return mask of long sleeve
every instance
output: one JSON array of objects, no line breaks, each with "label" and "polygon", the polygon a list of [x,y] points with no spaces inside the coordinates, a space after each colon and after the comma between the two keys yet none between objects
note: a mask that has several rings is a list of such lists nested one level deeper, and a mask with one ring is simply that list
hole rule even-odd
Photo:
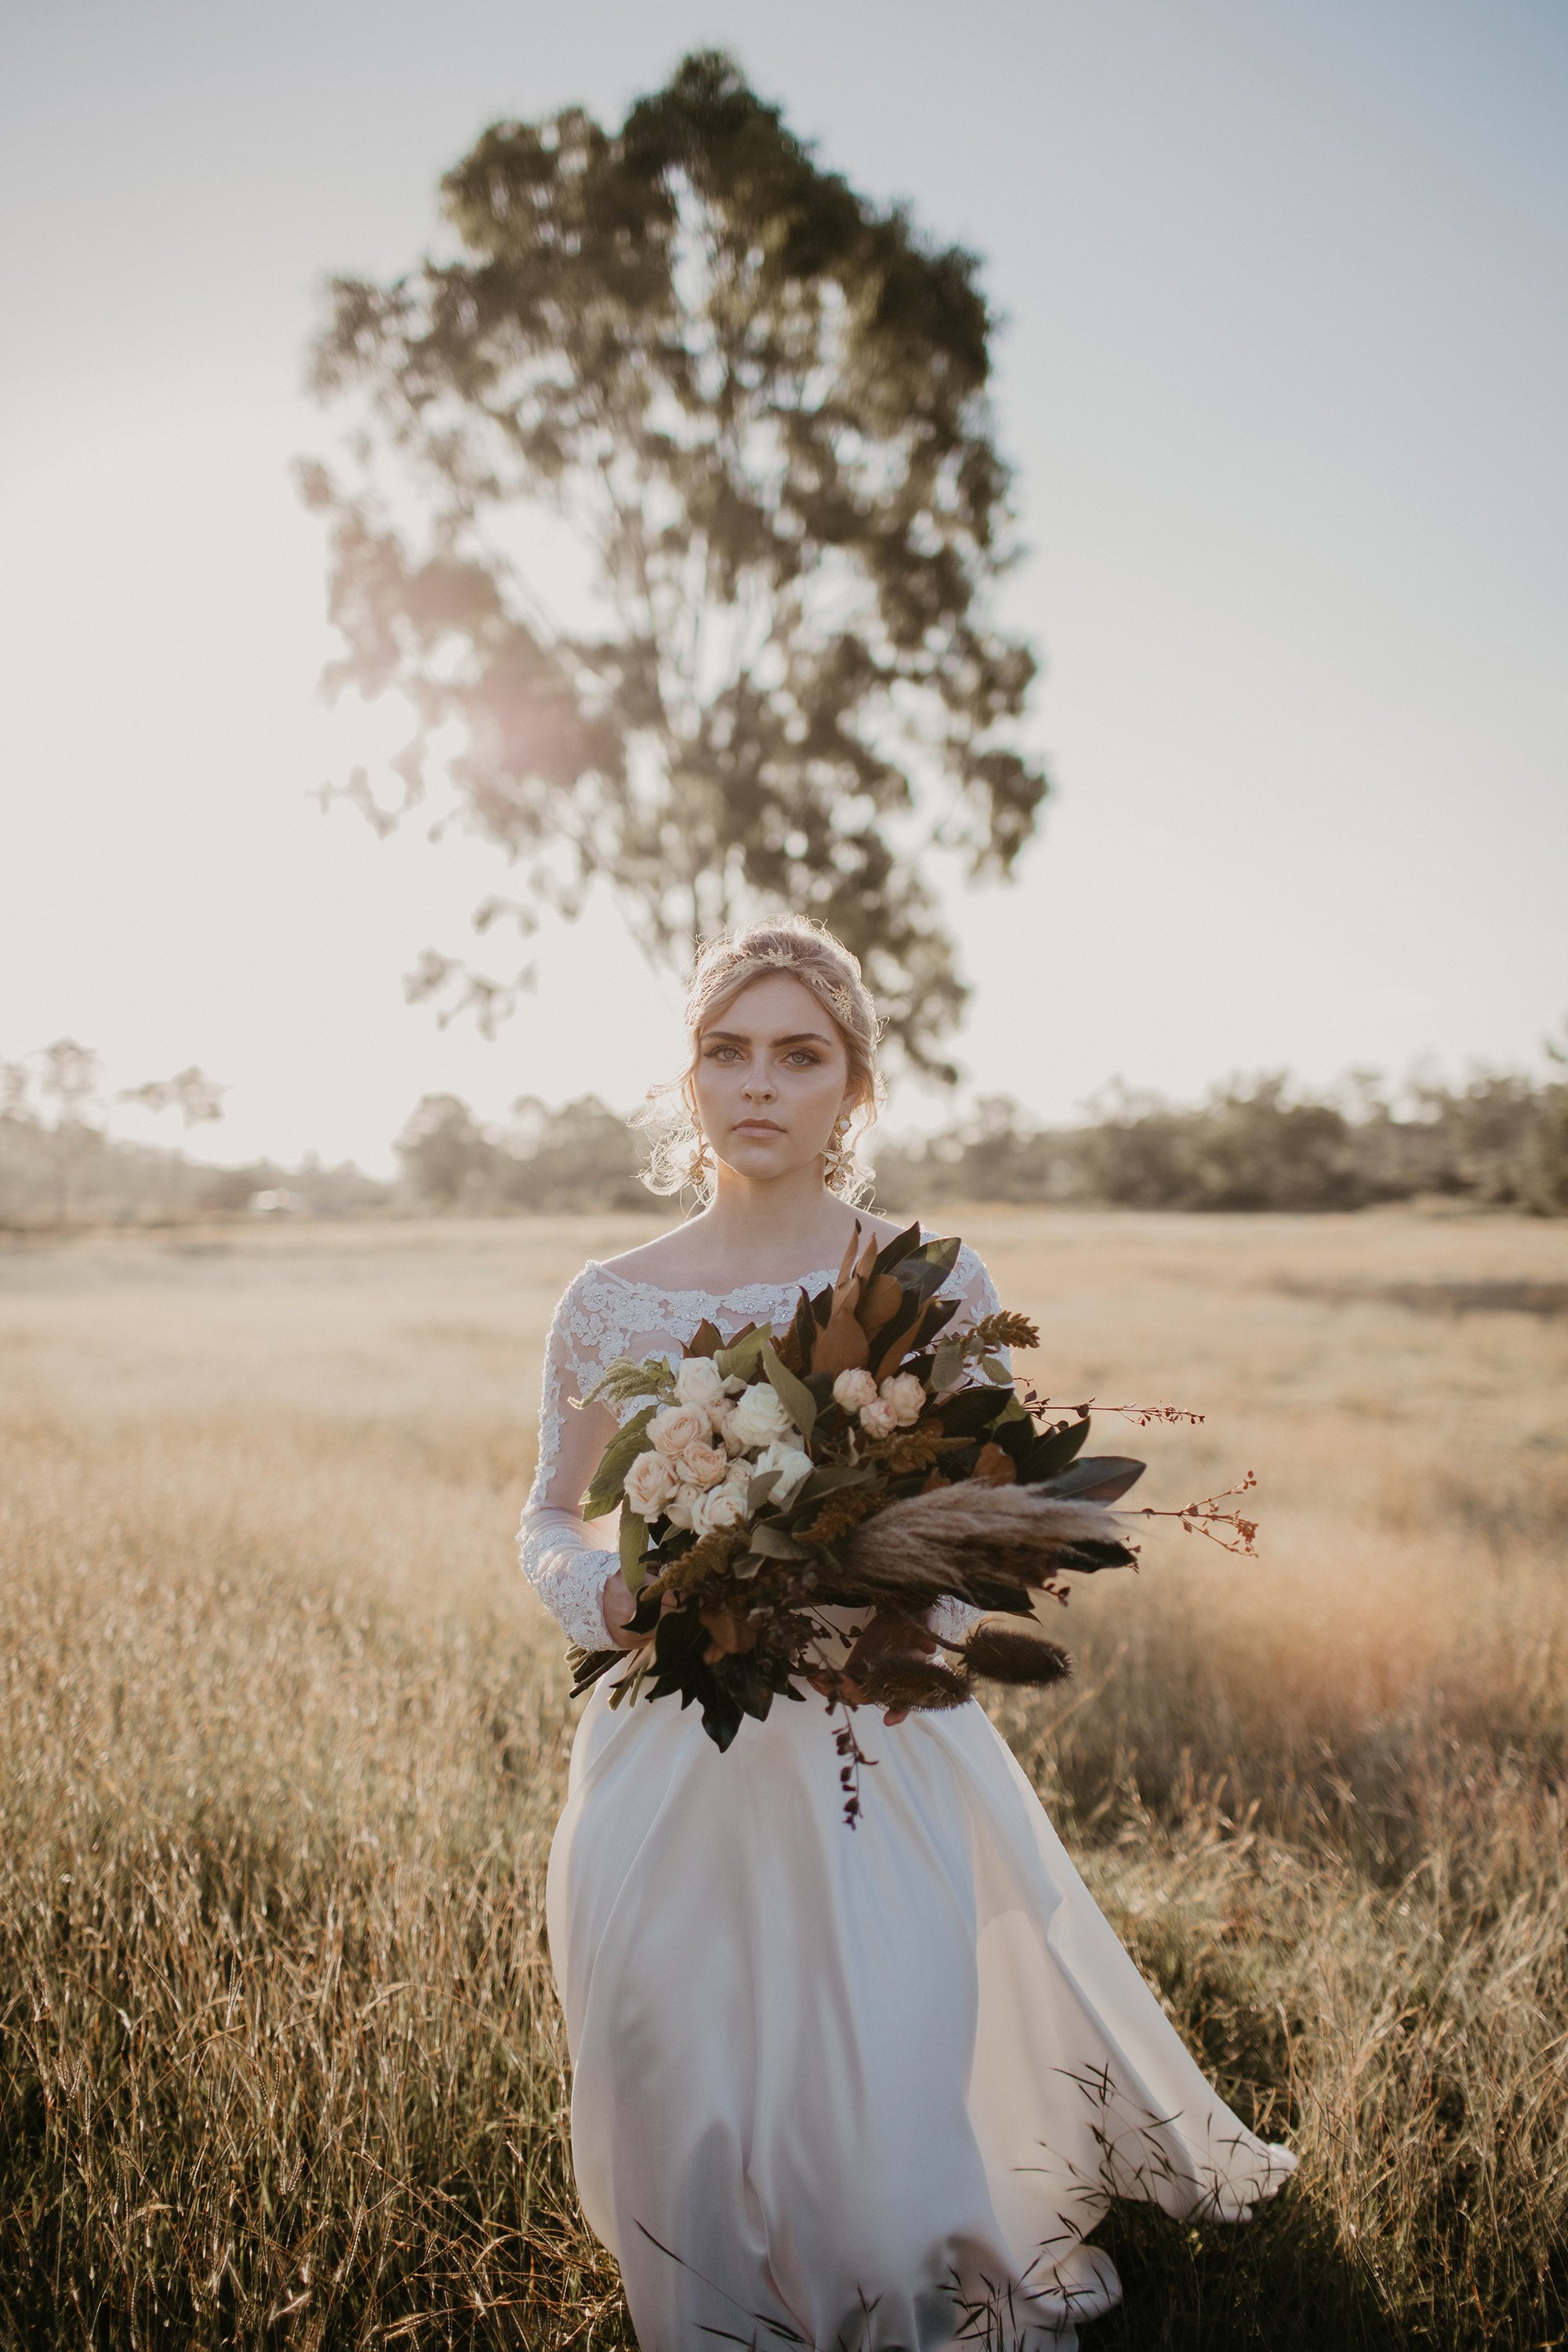
[{"label": "long sleeve", "polygon": [[538,1467],[518,1531],[519,1563],[547,1609],[557,1618],[570,1640],[589,1650],[604,1649],[610,1641],[602,1614],[605,1586],[617,1564],[617,1554],[596,1542],[578,1507],[605,1444],[614,1433],[615,1420],[602,1404],[582,1408],[581,1359],[575,1328],[582,1276],[565,1293],[555,1312],[546,1348],[542,1394]]},{"label": "long sleeve", "polygon": [[[995,1311],[999,1304],[997,1294],[982,1259],[965,1244],[953,1269],[952,1286],[958,1291],[960,1305],[954,1326],[963,1329]],[[927,1624],[940,1642],[953,1645],[961,1644],[985,1612],[951,1597],[938,1601],[928,1612]]]}]

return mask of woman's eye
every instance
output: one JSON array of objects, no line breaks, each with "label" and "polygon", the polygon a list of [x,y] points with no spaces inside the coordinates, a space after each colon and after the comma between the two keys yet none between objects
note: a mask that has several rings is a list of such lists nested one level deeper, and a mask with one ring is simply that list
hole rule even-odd
[{"label": "woman's eye", "polygon": [[807,1049],[796,1049],[787,1056],[788,1061],[797,1066],[812,1067],[817,1065],[818,1057]]}]

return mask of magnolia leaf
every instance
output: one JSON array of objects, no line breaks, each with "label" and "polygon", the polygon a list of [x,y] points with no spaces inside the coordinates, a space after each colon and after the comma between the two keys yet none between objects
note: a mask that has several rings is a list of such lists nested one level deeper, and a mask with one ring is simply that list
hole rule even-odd
[{"label": "magnolia leaf", "polygon": [[867,1366],[870,1347],[847,1295],[835,1305],[827,1323],[814,1339],[809,1369],[832,1374]]},{"label": "magnolia leaf", "polygon": [[818,1412],[816,1402],[805,1384],[782,1364],[770,1340],[764,1339],[760,1361],[768,1380],[796,1426],[809,1439]]},{"label": "magnolia leaf", "polygon": [[925,1246],[921,1254],[929,1266],[940,1269],[943,1276],[951,1272],[955,1265],[963,1244],[961,1237],[956,1235],[934,1240]]},{"label": "magnolia leaf", "polygon": [[623,1507],[618,1534],[618,1549],[623,1578],[630,1592],[636,1593],[645,1578],[644,1557],[647,1546],[647,1526],[644,1518]]},{"label": "magnolia leaf", "polygon": [[646,1449],[643,1442],[647,1425],[657,1408],[651,1403],[635,1413],[608,1443],[580,1507],[585,1519],[604,1517],[621,1503],[626,1472],[637,1456]]},{"label": "magnolia leaf", "polygon": [[1129,1490],[1143,1474],[1146,1465],[1131,1457],[1082,1457],[1060,1474],[1042,1481],[1030,1478],[1031,1490],[1052,1498],[1112,1502]]},{"label": "magnolia leaf", "polygon": [[917,1221],[896,1235],[882,1247],[876,1261],[876,1273],[889,1273],[905,1260],[918,1254],[921,1248],[921,1227]]},{"label": "magnolia leaf", "polygon": [[874,1274],[867,1282],[856,1308],[857,1318],[873,1346],[882,1331],[903,1307],[905,1294],[902,1286],[890,1274]]}]

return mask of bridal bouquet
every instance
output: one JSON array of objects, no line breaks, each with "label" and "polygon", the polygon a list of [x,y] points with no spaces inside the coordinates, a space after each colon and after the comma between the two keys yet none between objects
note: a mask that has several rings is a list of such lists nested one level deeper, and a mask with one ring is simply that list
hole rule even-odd
[{"label": "bridal bouquet", "polygon": [[[708,1734],[725,1749],[747,1715],[765,1718],[774,1700],[817,1689],[832,1706],[948,1707],[967,1699],[976,1675],[1011,1683],[1049,1683],[1069,1671],[1065,1654],[1037,1632],[1005,1621],[1031,1618],[1036,1595],[1064,1596],[1063,1575],[1131,1562],[1135,1555],[1108,1507],[1142,1475],[1142,1463],[1120,1456],[1083,1459],[1089,1413],[1052,1422],[1020,1400],[998,1351],[1037,1345],[1036,1327],[1008,1310],[952,1328],[958,1303],[938,1295],[961,1247],[956,1238],[921,1242],[919,1225],[862,1252],[858,1224],[835,1284],[800,1301],[786,1330],[748,1327],[728,1342],[710,1322],[699,1326],[679,1361],[618,1360],[589,1395],[620,1406],[646,1397],[607,1445],[582,1507],[590,1518],[621,1508],[619,1551],[642,1647],[575,1654],[577,1691],[622,1664],[611,1704],[641,1693],[698,1702]],[[938,1641],[924,1621],[942,1600],[958,1600],[989,1613],[962,1642]],[[837,1737],[852,1821],[861,1758],[848,1719]]]}]

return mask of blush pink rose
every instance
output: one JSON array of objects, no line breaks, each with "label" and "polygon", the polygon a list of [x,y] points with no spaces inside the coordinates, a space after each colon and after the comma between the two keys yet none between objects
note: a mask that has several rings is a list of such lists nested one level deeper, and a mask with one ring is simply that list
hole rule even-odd
[{"label": "blush pink rose", "polygon": [[841,1371],[834,1381],[832,1393],[835,1401],[848,1413],[857,1413],[876,1399],[878,1393],[876,1381],[870,1372],[863,1369],[853,1369]]},{"label": "blush pink rose", "polygon": [[705,1442],[700,1442],[684,1447],[674,1465],[682,1481],[704,1489],[716,1486],[724,1478],[728,1466],[728,1457],[723,1448]]},{"label": "blush pink rose", "polygon": [[689,1530],[694,1526],[694,1511],[703,1499],[702,1490],[689,1485],[682,1484],[666,1507],[665,1515],[673,1528]]},{"label": "blush pink rose", "polygon": [[694,1531],[700,1536],[741,1526],[746,1518],[745,1499],[728,1483],[702,1494],[692,1507],[691,1524]]},{"label": "blush pink rose", "polygon": [[636,1515],[647,1520],[658,1517],[675,1494],[679,1480],[675,1468],[663,1454],[652,1449],[637,1456],[627,1472],[625,1484],[626,1503]]},{"label": "blush pink rose", "polygon": [[707,1412],[693,1405],[676,1404],[665,1408],[653,1415],[647,1425],[647,1435],[658,1452],[673,1461],[689,1446],[706,1441],[710,1431]]},{"label": "blush pink rose", "polygon": [[915,1373],[902,1373],[883,1381],[880,1391],[880,1398],[892,1407],[897,1423],[900,1427],[909,1427],[918,1421],[927,1401],[925,1387]]},{"label": "blush pink rose", "polygon": [[860,1409],[859,1418],[861,1425],[868,1436],[877,1439],[888,1437],[898,1425],[898,1414],[892,1403],[884,1398],[878,1397]]}]

